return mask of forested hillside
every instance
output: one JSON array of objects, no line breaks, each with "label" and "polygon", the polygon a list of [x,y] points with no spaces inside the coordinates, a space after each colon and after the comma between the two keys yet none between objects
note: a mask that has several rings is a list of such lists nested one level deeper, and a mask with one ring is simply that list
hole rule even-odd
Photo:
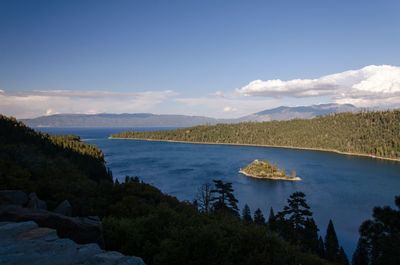
[{"label": "forested hillside", "polygon": [[105,166],[103,154],[98,148],[81,142],[78,136],[52,136],[34,131],[14,119],[0,116],[0,189],[19,189],[27,191],[36,191],[39,197],[45,199],[51,208],[64,199],[68,199],[74,207],[76,214],[88,214],[93,213],[102,208],[106,201],[99,200],[96,188],[104,183],[112,183],[112,176]]},{"label": "forested hillside", "polygon": [[[290,211],[285,210],[281,215],[273,218],[274,226],[270,226],[263,216],[261,210],[256,211],[253,221],[248,208],[241,219],[231,184],[215,180],[215,186],[207,194],[209,201],[206,213],[201,200],[192,202],[180,202],[174,197],[163,194],[160,190],[135,178],[127,177],[124,182],[113,181],[111,174],[105,166],[102,152],[95,147],[84,143],[74,136],[52,136],[36,132],[14,119],[0,116],[0,189],[16,189],[28,192],[36,192],[40,198],[45,200],[50,208],[67,199],[72,203],[74,215],[98,215],[102,219],[106,248],[142,257],[147,265],[206,264],[292,265],[303,264],[313,265],[336,264],[347,264],[340,261],[338,257],[344,257],[337,248],[335,258],[329,261],[321,258],[316,246],[318,229],[315,225],[307,229],[302,225],[310,219],[310,215],[297,217],[296,221],[301,227],[294,232]],[[313,233],[303,238],[307,231]],[[313,242],[312,246],[306,242]]]},{"label": "forested hillside", "polygon": [[255,123],[251,122],[236,124],[230,124],[206,125],[183,129],[148,132],[122,132],[111,136],[115,138],[126,138],[181,141],[208,143],[220,143],[243,144],[278,146],[320,149],[343,152],[376,156],[385,158],[400,159],[400,110],[336,114],[319,117],[309,120],[276,121]]}]

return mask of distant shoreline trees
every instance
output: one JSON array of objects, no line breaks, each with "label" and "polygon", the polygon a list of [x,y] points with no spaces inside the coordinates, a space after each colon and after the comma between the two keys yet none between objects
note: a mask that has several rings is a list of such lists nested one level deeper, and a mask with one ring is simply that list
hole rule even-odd
[{"label": "distant shoreline trees", "polygon": [[146,132],[123,132],[111,135],[115,138],[128,138],[158,140],[166,140],[205,143],[243,144],[320,149],[342,152],[375,156],[385,158],[400,159],[400,109],[390,111],[384,111],[336,114],[308,119],[296,119],[288,121],[250,122],[235,124],[204,125],[181,129]]}]

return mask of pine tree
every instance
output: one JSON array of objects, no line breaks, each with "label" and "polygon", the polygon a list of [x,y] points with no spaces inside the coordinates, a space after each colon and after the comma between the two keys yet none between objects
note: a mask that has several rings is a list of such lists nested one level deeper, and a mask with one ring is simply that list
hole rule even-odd
[{"label": "pine tree", "polygon": [[318,236],[318,232],[319,230],[313,218],[308,218],[305,223],[304,229],[303,232],[303,236],[301,240],[301,243],[304,250],[310,251],[313,253],[318,253],[319,243]]},{"label": "pine tree", "polygon": [[271,225],[275,220],[275,216],[273,208],[271,206],[270,211],[269,217],[268,219],[268,223]]},{"label": "pine tree", "polygon": [[225,214],[230,214],[235,216],[239,216],[239,210],[237,205],[238,201],[233,194],[234,190],[232,186],[232,183],[225,183],[221,180],[213,180],[215,187],[215,189],[211,190],[211,194],[213,194],[211,201],[213,202],[213,208],[215,212]]},{"label": "pine tree", "polygon": [[325,258],[328,260],[336,262],[338,259],[339,249],[339,245],[337,237],[334,226],[332,220],[330,220],[328,225],[326,234],[325,239]]},{"label": "pine tree", "polygon": [[368,246],[367,242],[362,238],[361,237],[358,241],[356,250],[355,251],[352,258],[352,265],[369,265]]},{"label": "pine tree", "polygon": [[324,258],[325,258],[325,248],[323,240],[321,236],[320,235],[318,242],[318,249],[317,253],[319,257]]},{"label": "pine tree", "polygon": [[248,224],[252,223],[253,221],[251,215],[251,211],[248,205],[246,203],[242,211],[242,217],[243,223]]},{"label": "pine tree", "polygon": [[[371,265],[396,265],[400,264],[400,196],[395,197],[395,202],[397,209],[388,206],[382,207],[375,207],[373,210],[373,219],[368,220],[363,222],[359,229],[361,238],[365,242],[361,242],[366,245],[362,247],[362,251],[367,252],[367,256]],[[357,254],[365,257],[365,255]]]},{"label": "pine tree", "polygon": [[337,259],[338,264],[343,265],[350,265],[349,261],[345,252],[343,248],[341,246],[338,254],[338,261]]},{"label": "pine tree", "polygon": [[288,205],[284,207],[283,211],[282,212],[283,217],[287,217],[288,221],[292,224],[293,228],[297,231],[299,231],[303,229],[307,220],[307,218],[312,216],[312,211],[311,213],[310,208],[306,202],[305,198],[305,194],[302,192],[295,192],[289,197],[288,201]]},{"label": "pine tree", "polygon": [[262,212],[260,208],[258,208],[254,213],[254,223],[258,225],[264,225],[265,223],[265,219]]}]

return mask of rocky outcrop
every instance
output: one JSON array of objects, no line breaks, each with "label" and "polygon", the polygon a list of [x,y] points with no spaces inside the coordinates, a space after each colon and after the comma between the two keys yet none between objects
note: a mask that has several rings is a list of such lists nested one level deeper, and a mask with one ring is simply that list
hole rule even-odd
[{"label": "rocky outcrop", "polygon": [[57,235],[56,230],[45,228],[40,228],[34,221],[16,223],[8,222],[0,222],[0,264],[9,265],[13,264],[48,265],[70,265],[74,264],[93,265],[145,265],[141,258],[130,256],[125,256],[118,252],[112,252],[101,250],[97,244],[78,244],[69,239],[60,239]]},{"label": "rocky outcrop", "polygon": [[41,227],[45,227],[55,229],[57,230],[57,234],[62,238],[67,238],[71,239],[77,243],[83,244],[90,243],[95,243],[102,247],[104,246],[104,242],[102,234],[102,224],[98,217],[71,217],[40,209],[26,208],[16,205],[0,205],[0,221],[11,221],[15,222],[28,221],[33,221]]}]

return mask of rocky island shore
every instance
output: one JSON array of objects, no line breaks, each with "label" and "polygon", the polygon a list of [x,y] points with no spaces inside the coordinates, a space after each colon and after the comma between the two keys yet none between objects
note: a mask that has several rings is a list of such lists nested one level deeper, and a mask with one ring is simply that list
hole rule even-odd
[{"label": "rocky island shore", "polygon": [[285,171],[280,169],[276,166],[264,160],[257,160],[257,159],[245,167],[240,169],[239,172],[240,173],[246,176],[259,179],[279,180],[292,181],[299,181],[301,180],[293,171],[291,175],[286,175]]}]

